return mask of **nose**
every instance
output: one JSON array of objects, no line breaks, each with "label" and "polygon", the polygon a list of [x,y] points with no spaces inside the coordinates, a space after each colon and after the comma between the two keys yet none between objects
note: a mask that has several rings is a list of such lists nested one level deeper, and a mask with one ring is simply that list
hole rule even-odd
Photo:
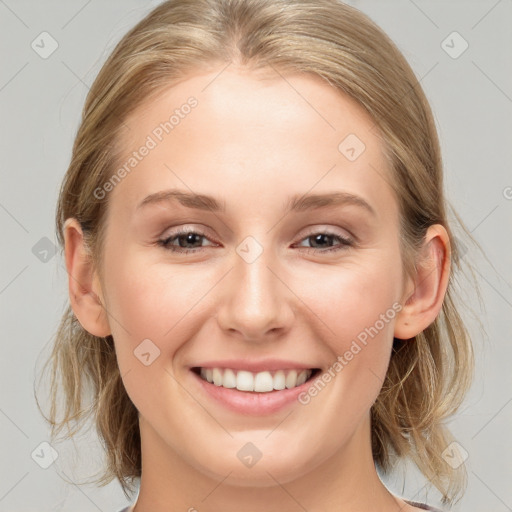
[{"label": "nose", "polygon": [[256,260],[249,263],[237,254],[234,255],[234,267],[227,277],[225,286],[217,311],[217,320],[220,328],[231,336],[235,335],[241,339],[252,342],[263,342],[281,335],[291,328],[294,318],[294,314],[292,304],[294,295],[279,272],[279,265],[269,251],[264,251]]}]

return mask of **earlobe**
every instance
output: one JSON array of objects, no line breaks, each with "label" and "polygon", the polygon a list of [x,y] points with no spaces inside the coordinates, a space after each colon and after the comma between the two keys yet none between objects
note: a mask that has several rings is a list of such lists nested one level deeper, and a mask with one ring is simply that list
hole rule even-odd
[{"label": "earlobe", "polygon": [[412,290],[404,298],[403,307],[396,319],[394,337],[401,339],[411,339],[428,327],[437,317],[442,307],[448,284],[450,269],[450,245],[449,236],[446,230],[442,225],[437,224],[429,227],[426,234],[421,256],[421,261],[418,262]]},{"label": "earlobe", "polygon": [[84,329],[95,336],[104,337],[111,334],[107,316],[104,306],[100,284],[89,253],[85,245],[82,229],[78,221],[74,218],[70,218],[65,221],[64,228],[65,252],[65,259],[68,276],[68,286],[71,306],[78,320]]}]

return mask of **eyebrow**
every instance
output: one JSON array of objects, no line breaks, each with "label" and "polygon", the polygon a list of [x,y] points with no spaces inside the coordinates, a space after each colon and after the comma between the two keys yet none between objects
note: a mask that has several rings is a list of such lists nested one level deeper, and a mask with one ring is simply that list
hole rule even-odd
[{"label": "eyebrow", "polygon": [[203,210],[209,210],[215,212],[225,212],[225,204],[222,204],[211,196],[201,194],[197,194],[178,190],[167,190],[154,193],[147,196],[137,207],[137,209],[144,207],[151,204],[156,204],[168,202],[177,201],[182,205],[189,208]]},{"label": "eyebrow", "polygon": [[[347,192],[334,192],[332,193],[297,195],[291,197],[286,205],[289,210],[298,212],[302,212],[317,209],[348,205],[352,205],[360,207],[366,210],[374,216],[376,216],[375,210],[371,207],[369,203],[361,197]],[[154,193],[147,196],[137,207],[137,209],[153,204],[177,201],[182,205],[189,208],[201,210],[208,210],[214,212],[226,212],[225,204],[220,202],[212,196],[177,190],[173,189]]]},{"label": "eyebrow", "polygon": [[288,207],[291,211],[295,211],[299,212],[330,207],[349,205],[358,206],[366,210],[374,216],[376,216],[376,212],[366,200],[359,196],[346,192],[334,192],[332,193],[299,195],[291,197],[288,203]]}]

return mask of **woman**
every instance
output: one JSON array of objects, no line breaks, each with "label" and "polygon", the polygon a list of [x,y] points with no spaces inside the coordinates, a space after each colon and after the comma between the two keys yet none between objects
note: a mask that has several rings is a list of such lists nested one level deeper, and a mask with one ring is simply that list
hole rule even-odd
[{"label": "woman", "polygon": [[[141,479],[134,512],[244,510],[407,511],[436,509],[392,494],[380,480],[377,469],[388,473],[399,459],[411,458],[442,495],[443,503],[452,503],[464,487],[464,465],[447,460],[456,446],[443,421],[457,410],[470,384],[473,364],[471,342],[453,300],[453,273],[460,261],[446,216],[439,145],[429,105],[411,69],[391,40],[362,13],[335,0],[173,0],[162,3],[121,40],[91,87],[58,203],[57,228],[69,275],[70,306],[57,333],[53,354],[54,406],[49,417],[56,434],[69,423],[86,419],[81,392],[90,386],[94,396],[88,408],[106,448],[108,465],[102,483],[117,477],[127,493]],[[63,419],[57,421],[57,391],[61,385],[66,395]]]}]

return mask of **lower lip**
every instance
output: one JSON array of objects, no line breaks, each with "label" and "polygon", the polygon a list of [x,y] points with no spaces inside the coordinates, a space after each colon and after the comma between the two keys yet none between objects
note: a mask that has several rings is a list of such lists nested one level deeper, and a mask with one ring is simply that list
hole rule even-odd
[{"label": "lower lip", "polygon": [[203,379],[191,369],[192,376],[193,375],[207,395],[212,398],[225,407],[235,412],[250,415],[265,415],[274,413],[294,403],[298,404],[298,396],[309,388],[312,382],[311,378],[303,384],[294,388],[261,393],[240,391],[235,388],[230,389],[215,385]]}]

